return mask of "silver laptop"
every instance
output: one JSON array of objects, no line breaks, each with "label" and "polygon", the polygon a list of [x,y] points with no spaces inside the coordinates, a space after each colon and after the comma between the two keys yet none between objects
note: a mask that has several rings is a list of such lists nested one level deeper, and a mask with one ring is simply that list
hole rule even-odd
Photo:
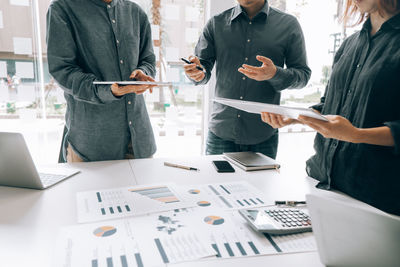
[{"label": "silver laptop", "polygon": [[37,170],[32,159],[24,139],[22,135],[18,133],[8,133],[0,132],[0,185],[7,186],[20,187],[36,189],[45,189],[80,172],[76,170],[68,168],[60,167],[49,168]]},{"label": "silver laptop", "polygon": [[360,266],[365,267],[370,266],[389,267],[400,266],[400,217],[385,213],[368,205],[348,197],[337,198],[311,194],[307,196],[307,203],[312,222],[312,226],[316,239],[321,262],[327,266]]}]

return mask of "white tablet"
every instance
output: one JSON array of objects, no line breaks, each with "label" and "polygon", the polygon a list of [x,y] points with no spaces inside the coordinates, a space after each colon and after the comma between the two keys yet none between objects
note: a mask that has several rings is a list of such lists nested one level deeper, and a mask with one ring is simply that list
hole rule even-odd
[{"label": "white tablet", "polygon": [[170,82],[156,82],[138,81],[96,81],[92,83],[96,85],[111,85],[117,83],[115,84],[124,85],[148,85],[165,86],[171,86],[174,84]]}]

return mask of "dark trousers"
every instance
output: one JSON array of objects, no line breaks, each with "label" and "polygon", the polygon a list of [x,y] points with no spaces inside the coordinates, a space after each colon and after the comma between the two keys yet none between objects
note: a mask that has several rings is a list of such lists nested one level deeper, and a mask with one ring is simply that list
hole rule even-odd
[{"label": "dark trousers", "polygon": [[271,138],[261,143],[253,145],[243,145],[237,144],[231,141],[224,140],[220,138],[210,131],[209,131],[207,140],[206,145],[206,155],[217,155],[222,154],[226,152],[242,152],[246,151],[259,152],[274,159],[276,158],[278,145],[279,135],[278,133],[274,134]]}]

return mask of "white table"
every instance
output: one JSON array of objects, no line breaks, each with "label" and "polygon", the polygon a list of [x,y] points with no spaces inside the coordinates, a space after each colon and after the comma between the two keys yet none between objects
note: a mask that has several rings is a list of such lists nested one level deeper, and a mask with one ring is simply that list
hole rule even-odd
[{"label": "white table", "polygon": [[[62,226],[77,224],[76,205],[76,192],[83,191],[150,183],[174,182],[178,184],[200,184],[215,182],[246,180],[264,192],[269,200],[304,200],[305,194],[314,190],[315,180],[303,177],[283,177],[274,170],[267,171],[245,172],[235,166],[236,173],[217,174],[210,161],[221,158],[221,156],[198,157],[170,159],[149,159],[125,161],[102,162],[74,164],[70,166],[80,169],[81,173],[55,186],[43,191],[5,187],[0,187],[0,266],[9,267],[19,266],[42,267],[51,266],[51,262],[58,231]],[[231,267],[240,266],[321,266],[317,252],[289,254],[232,259],[212,260],[208,261],[178,264],[173,266],[227,266]],[[200,172],[189,171],[163,166],[164,161],[185,164],[200,168]]]}]

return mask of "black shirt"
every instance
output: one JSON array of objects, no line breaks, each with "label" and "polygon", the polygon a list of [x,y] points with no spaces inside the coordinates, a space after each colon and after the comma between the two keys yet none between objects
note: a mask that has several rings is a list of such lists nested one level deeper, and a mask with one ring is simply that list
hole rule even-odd
[{"label": "black shirt", "polygon": [[316,154],[307,161],[307,171],[310,176],[320,181],[317,187],[327,189],[334,188],[378,208],[388,212],[400,215],[400,67],[400,15],[396,15],[384,23],[381,28],[374,36],[370,36],[371,26],[370,19],[365,22],[361,31],[350,36],[343,44],[335,56],[332,74],[325,95],[321,100],[320,104],[314,107],[324,114],[333,114],[340,115],[348,119],[357,128],[370,128],[386,126],[390,127],[395,143],[395,148],[365,144],[357,144],[330,139],[325,139],[322,135],[317,134],[314,146]]},{"label": "black shirt", "polygon": [[[206,71],[206,78],[200,83],[204,84],[209,81],[214,64],[216,63],[216,79],[215,96],[227,98],[275,104],[279,104],[282,90],[289,88],[301,88],[306,85],[312,72],[307,65],[305,43],[301,27],[295,17],[270,7],[267,0],[263,7],[255,17],[250,20],[243,8],[239,5],[211,18],[206,25],[197,45],[195,51]],[[267,124],[263,123],[259,115],[245,112],[214,102],[209,127],[212,132],[222,139],[245,145],[254,145],[265,141],[277,132]],[[271,59],[277,67],[277,73],[273,78],[267,81],[255,81],[238,72],[238,68],[245,63],[251,65],[262,66],[256,58],[257,54]]]}]

